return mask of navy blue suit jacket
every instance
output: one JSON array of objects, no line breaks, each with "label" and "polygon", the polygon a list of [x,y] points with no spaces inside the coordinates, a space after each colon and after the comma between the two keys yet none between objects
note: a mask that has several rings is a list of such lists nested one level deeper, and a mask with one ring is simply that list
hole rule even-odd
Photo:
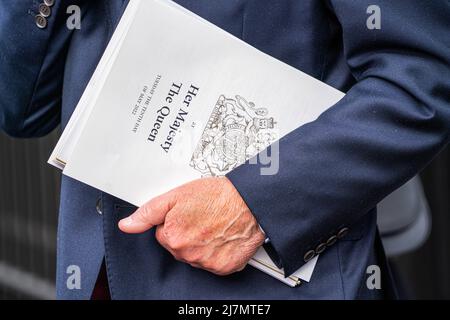
[{"label": "navy blue suit jacket", "polygon": [[[228,175],[269,237],[280,263],[288,275],[304,264],[305,254],[328,241],[329,245],[321,255],[311,281],[297,288],[291,288],[250,267],[230,276],[220,277],[178,262],[155,241],[153,230],[141,235],[126,235],[117,230],[117,221],[136,209],[126,203],[66,177],[62,181],[58,244],[57,292],[60,298],[89,298],[102,261],[105,256],[112,298],[146,298],[153,299],[192,298],[279,299],[380,297],[380,292],[367,290],[367,265],[383,263],[377,236],[375,206],[381,199],[421,170],[449,141],[450,113],[450,1],[377,0],[381,13],[381,29],[369,30],[366,25],[368,0],[179,0],[177,2],[259,49],[347,93],[344,98],[315,121],[296,130],[281,140],[279,174],[271,176],[261,176],[258,165],[244,165]],[[0,0],[0,125],[9,135],[23,137],[43,136],[59,124],[66,125],[126,5],[125,0],[56,0],[46,29],[38,29],[35,24],[38,1],[26,0],[16,1]],[[65,26],[67,5],[81,5],[83,17],[80,30],[70,31]],[[81,269],[81,289],[67,288],[68,268],[73,264]],[[334,236],[346,227],[350,231],[335,243]]]}]

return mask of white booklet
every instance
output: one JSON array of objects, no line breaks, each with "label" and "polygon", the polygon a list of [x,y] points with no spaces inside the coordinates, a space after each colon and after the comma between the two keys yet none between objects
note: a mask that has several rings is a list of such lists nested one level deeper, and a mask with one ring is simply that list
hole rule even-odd
[{"label": "white booklet", "polygon": [[[293,130],[316,119],[320,114],[343,97],[343,93],[274,58],[269,56],[175,3],[168,0],[131,0],[91,79],[48,162],[62,170],[64,174],[135,205],[140,206],[152,198],[182,184],[201,177],[224,175]],[[283,271],[277,268],[262,247],[249,264],[293,287],[310,279],[318,257],[312,259],[295,273],[285,278]]]}]

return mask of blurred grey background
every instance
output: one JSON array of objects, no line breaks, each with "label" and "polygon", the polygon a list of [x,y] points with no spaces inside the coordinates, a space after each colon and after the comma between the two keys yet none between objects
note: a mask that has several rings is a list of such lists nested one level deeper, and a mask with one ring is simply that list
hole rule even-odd
[{"label": "blurred grey background", "polygon": [[[59,197],[60,172],[47,164],[47,159],[59,136],[60,132],[56,131],[42,139],[24,140],[12,139],[0,132],[0,299],[54,299],[57,218]],[[379,224],[390,259],[394,274],[401,288],[402,297],[413,299],[450,299],[450,235],[447,231],[450,227],[450,148],[447,148],[422,172],[420,176],[387,199],[379,207],[380,214]],[[431,226],[431,233],[427,232]]]},{"label": "blurred grey background", "polygon": [[10,138],[0,131],[0,299],[43,298],[49,298],[49,292],[54,286],[56,267],[56,236],[59,195],[60,173],[46,163],[51,151],[56,144],[59,135],[56,131],[44,138],[23,140]]}]

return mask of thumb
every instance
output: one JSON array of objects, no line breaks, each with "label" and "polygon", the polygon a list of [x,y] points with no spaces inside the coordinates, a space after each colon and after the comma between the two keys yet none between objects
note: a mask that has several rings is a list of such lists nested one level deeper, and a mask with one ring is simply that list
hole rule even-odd
[{"label": "thumb", "polygon": [[120,230],[126,233],[142,233],[152,228],[153,226],[163,224],[167,213],[173,208],[176,202],[175,191],[173,190],[152,199],[142,206],[131,215],[119,221],[118,225]]}]

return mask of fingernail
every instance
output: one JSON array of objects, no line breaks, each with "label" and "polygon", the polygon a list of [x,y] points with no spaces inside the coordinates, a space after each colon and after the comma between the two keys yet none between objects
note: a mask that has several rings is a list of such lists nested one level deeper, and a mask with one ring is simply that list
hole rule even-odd
[{"label": "fingernail", "polygon": [[132,216],[128,216],[130,217],[125,218],[120,221],[120,224],[125,227],[127,227],[133,224],[134,222]]}]

